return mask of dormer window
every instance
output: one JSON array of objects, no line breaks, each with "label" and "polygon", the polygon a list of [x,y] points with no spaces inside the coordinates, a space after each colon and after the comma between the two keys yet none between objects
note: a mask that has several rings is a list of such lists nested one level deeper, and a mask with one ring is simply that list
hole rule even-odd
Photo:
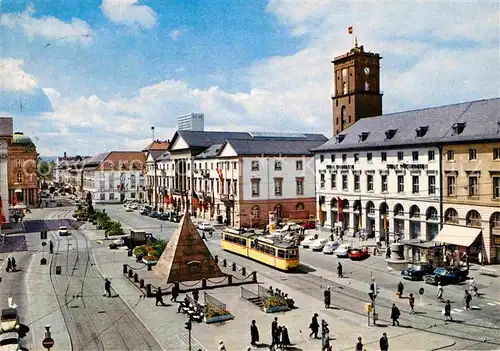
[{"label": "dormer window", "polygon": [[455,123],[453,126],[453,131],[455,135],[460,135],[462,133],[466,126],[466,124],[465,122],[461,122],[459,123]]},{"label": "dormer window", "polygon": [[386,140],[388,140],[392,139],[395,135],[397,131],[397,129],[390,129],[385,132],[386,138]]},{"label": "dormer window", "polygon": [[425,136],[428,130],[428,126],[421,126],[416,129],[416,137],[419,138]]},{"label": "dormer window", "polygon": [[345,138],[345,134],[338,134],[336,137],[336,139],[337,143],[341,143],[344,139]]},{"label": "dormer window", "polygon": [[359,142],[362,142],[366,140],[370,133],[368,132],[362,132],[359,136]]}]

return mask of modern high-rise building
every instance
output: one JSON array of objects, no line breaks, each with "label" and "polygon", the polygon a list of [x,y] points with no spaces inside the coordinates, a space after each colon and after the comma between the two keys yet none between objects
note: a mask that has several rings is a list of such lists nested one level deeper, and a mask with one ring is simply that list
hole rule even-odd
[{"label": "modern high-rise building", "polygon": [[204,131],[204,114],[200,113],[190,113],[188,114],[179,116],[178,119],[178,131]]}]

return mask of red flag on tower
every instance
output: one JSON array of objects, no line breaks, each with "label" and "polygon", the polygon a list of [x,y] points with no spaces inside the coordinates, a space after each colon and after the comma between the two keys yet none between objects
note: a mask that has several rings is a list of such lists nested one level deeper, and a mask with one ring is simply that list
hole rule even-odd
[{"label": "red flag on tower", "polygon": [[351,27],[348,27],[348,34],[352,35],[353,33],[353,26],[349,26]]}]

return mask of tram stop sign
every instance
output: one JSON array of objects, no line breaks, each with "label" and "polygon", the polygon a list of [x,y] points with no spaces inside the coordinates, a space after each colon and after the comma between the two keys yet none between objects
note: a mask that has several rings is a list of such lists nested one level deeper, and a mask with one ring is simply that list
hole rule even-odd
[{"label": "tram stop sign", "polygon": [[50,338],[47,338],[43,339],[42,344],[43,347],[47,349],[51,349],[54,345],[55,343],[53,339],[49,337]]},{"label": "tram stop sign", "polygon": [[419,290],[419,294],[422,295],[424,294],[424,289],[422,286]]}]

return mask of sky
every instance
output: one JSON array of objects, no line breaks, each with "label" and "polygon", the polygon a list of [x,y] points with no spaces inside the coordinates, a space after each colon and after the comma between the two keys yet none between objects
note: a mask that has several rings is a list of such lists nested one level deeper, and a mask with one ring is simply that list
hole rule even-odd
[{"label": "sky", "polygon": [[[176,116],[191,112],[205,113],[205,130],[311,132],[332,136],[332,124],[333,58],[351,50],[355,36],[366,51],[376,52],[381,54],[381,89],[384,93],[383,112],[387,113],[449,104],[499,96],[500,66],[500,3],[496,1],[391,1],[365,1],[193,0],[54,0],[48,1],[0,0],[0,116],[13,116],[15,131],[22,131],[36,143],[38,151],[42,156],[73,155],[90,155],[113,150],[140,150],[151,141],[151,126],[155,126],[155,138],[171,139],[176,129]],[[353,26],[353,35],[348,34],[349,26]]]}]

